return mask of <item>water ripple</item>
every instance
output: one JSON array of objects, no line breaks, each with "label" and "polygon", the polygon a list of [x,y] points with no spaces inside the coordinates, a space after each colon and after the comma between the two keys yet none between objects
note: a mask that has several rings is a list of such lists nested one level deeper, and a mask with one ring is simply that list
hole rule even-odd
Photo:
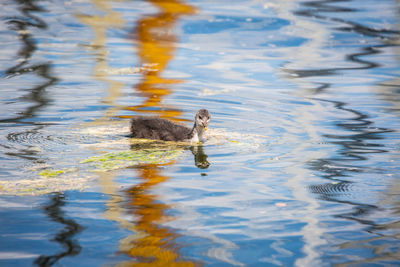
[{"label": "water ripple", "polygon": [[9,133],[7,136],[8,141],[17,143],[27,145],[27,146],[40,144],[43,145],[50,146],[55,145],[51,143],[53,143],[65,145],[68,143],[61,137],[57,137],[53,135],[48,135],[36,130],[32,130],[30,131],[13,133]]},{"label": "water ripple", "polygon": [[312,185],[309,187],[311,191],[312,192],[316,194],[322,195],[327,198],[338,196],[349,193],[351,190],[352,183],[344,181],[345,182],[337,182],[326,184]]}]

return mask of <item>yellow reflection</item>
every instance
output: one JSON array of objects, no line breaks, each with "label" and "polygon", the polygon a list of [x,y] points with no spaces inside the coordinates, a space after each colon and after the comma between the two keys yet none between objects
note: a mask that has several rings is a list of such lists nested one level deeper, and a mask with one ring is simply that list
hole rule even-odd
[{"label": "yellow reflection", "polygon": [[160,117],[167,118],[174,120],[180,120],[181,111],[176,107],[168,106],[162,103],[162,99],[171,93],[171,89],[167,85],[182,82],[182,80],[162,77],[162,73],[174,56],[176,42],[177,38],[174,34],[174,30],[175,24],[180,16],[194,13],[194,8],[180,1],[176,0],[163,1],[159,0],[150,0],[148,1],[160,9],[159,13],[153,16],[140,19],[137,24],[134,36],[137,38],[137,43],[138,55],[143,66],[148,66],[148,68],[142,72],[142,79],[140,83],[136,85],[135,89],[140,92],[145,99],[142,104],[126,108],[129,110],[145,113],[151,113]]},{"label": "yellow reflection", "polygon": [[[102,101],[112,107],[106,110],[103,116],[92,123],[87,123],[85,126],[93,124],[110,124],[109,120],[120,108],[114,103],[121,94],[121,89],[124,84],[108,77],[110,68],[107,63],[107,59],[109,52],[107,48],[107,36],[106,32],[110,29],[122,27],[125,23],[120,13],[113,11],[111,4],[116,1],[104,0],[92,0],[91,3],[96,9],[104,12],[98,16],[79,14],[74,15],[79,21],[92,29],[94,37],[89,46],[95,53],[95,64],[92,76],[98,80],[103,82],[108,85],[107,90],[108,94]],[[135,225],[122,217],[124,209],[119,205],[124,199],[118,195],[119,191],[119,185],[113,180],[114,176],[112,173],[103,172],[99,174],[98,180],[102,188],[103,192],[110,196],[110,200],[106,203],[107,209],[104,214],[107,219],[119,222],[124,227],[135,232]],[[104,151],[100,146],[99,148],[93,147],[92,149],[94,153],[104,153]]]},{"label": "yellow reflection", "polygon": [[103,0],[91,0],[92,4],[99,10],[103,11],[104,14],[96,16],[77,14],[76,17],[84,24],[89,26],[94,31],[94,38],[89,47],[96,52],[95,64],[93,72],[93,76],[98,80],[108,84],[107,90],[108,94],[103,100],[103,102],[111,106],[106,111],[102,118],[98,119],[93,122],[97,124],[102,123],[111,117],[115,116],[116,112],[120,109],[115,103],[116,99],[121,95],[121,89],[124,84],[120,82],[111,79],[107,76],[110,69],[107,63],[108,50],[106,44],[107,38],[106,31],[112,28],[121,28],[125,23],[120,13],[113,11],[110,4],[115,1]]}]

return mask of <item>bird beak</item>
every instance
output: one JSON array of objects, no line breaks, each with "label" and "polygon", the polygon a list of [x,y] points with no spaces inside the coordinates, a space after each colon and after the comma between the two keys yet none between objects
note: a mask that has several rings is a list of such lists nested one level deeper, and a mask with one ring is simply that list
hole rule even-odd
[{"label": "bird beak", "polygon": [[203,120],[203,124],[204,130],[207,130],[208,120]]}]

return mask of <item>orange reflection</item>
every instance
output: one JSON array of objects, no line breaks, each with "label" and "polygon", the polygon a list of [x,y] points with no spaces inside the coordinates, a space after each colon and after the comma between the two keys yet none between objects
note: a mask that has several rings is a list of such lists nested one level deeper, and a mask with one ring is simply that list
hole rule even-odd
[{"label": "orange reflection", "polygon": [[[136,112],[153,114],[157,116],[174,120],[180,120],[181,111],[176,107],[166,105],[162,103],[163,98],[172,93],[170,85],[182,82],[182,80],[162,77],[162,73],[174,56],[177,38],[174,34],[175,24],[181,16],[194,13],[194,8],[177,0],[164,1],[160,0],[148,0],[161,10],[154,16],[147,16],[137,21],[134,37],[138,51],[138,55],[142,68],[141,74],[142,78],[135,88],[145,99],[140,105],[130,107],[126,109]],[[161,174],[160,164],[146,164],[136,168],[140,182],[126,191],[129,199],[129,207],[135,220],[135,235],[121,240],[120,250],[135,260],[131,262],[124,262],[122,266],[196,266],[193,262],[183,260],[179,255],[178,244],[175,240],[179,235],[170,228],[163,226],[162,224],[175,218],[165,215],[166,211],[171,209],[170,205],[160,202],[158,196],[151,193],[152,189],[170,178]],[[175,163],[171,162],[166,165]]]},{"label": "orange reflection", "polygon": [[170,229],[159,224],[174,219],[164,214],[166,210],[170,209],[170,205],[159,202],[157,196],[150,193],[150,190],[156,185],[165,181],[169,178],[160,174],[159,165],[148,164],[137,168],[139,175],[143,182],[126,190],[131,200],[129,204],[133,209],[135,217],[137,218],[136,227],[137,234],[135,238],[123,246],[121,246],[121,250],[136,260],[130,264],[137,266],[195,266],[194,262],[181,260],[178,253],[178,248],[177,243],[173,241],[180,236]]},{"label": "orange reflection", "polygon": [[140,83],[136,85],[136,90],[140,92],[145,98],[142,104],[126,108],[129,110],[145,113],[151,113],[160,117],[167,118],[174,120],[182,120],[178,118],[181,112],[178,108],[162,104],[162,98],[172,93],[168,85],[182,82],[182,80],[165,78],[160,75],[166,68],[169,62],[173,59],[174,55],[177,38],[174,34],[174,30],[175,24],[180,16],[194,13],[195,9],[181,1],[175,0],[164,1],[160,0],[147,0],[159,8],[160,12],[154,16],[140,19],[137,23],[135,34],[137,41],[138,55],[142,65],[147,67],[142,73],[142,79]]}]

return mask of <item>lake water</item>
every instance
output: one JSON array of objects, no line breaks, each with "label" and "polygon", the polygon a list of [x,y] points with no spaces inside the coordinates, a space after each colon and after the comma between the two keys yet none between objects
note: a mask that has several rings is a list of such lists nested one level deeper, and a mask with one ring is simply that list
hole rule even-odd
[{"label": "lake water", "polygon": [[[0,266],[333,266],[394,266],[400,264],[400,52],[399,1],[386,0],[300,1],[296,0],[202,1],[135,1],[77,0],[63,1],[5,0],[0,3]],[[204,146],[141,142],[128,138],[129,118],[138,115],[158,116],[191,125],[196,111],[206,107],[212,115]]]}]

